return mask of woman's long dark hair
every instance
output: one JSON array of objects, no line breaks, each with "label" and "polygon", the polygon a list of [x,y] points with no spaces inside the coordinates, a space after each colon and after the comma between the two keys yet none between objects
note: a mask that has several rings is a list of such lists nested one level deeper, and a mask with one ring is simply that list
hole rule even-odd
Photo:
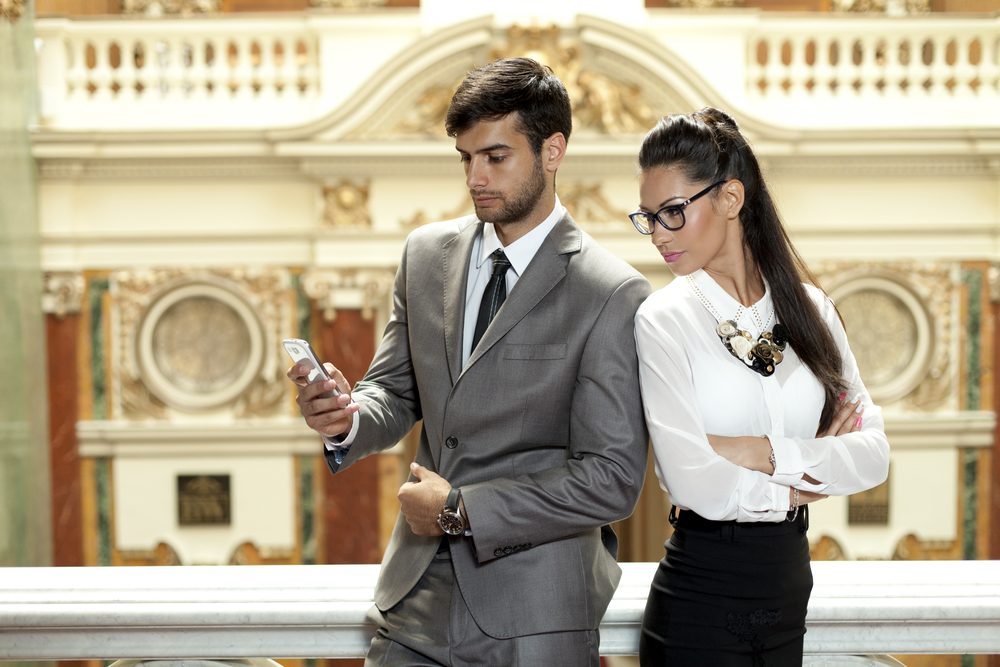
[{"label": "woman's long dark hair", "polygon": [[709,107],[688,115],[673,115],[662,118],[643,140],[639,155],[639,166],[644,171],[658,167],[678,167],[691,182],[702,183],[734,179],[741,181],[746,192],[740,216],[744,244],[757,267],[769,285],[777,317],[787,328],[789,341],[799,357],[821,382],[825,391],[825,403],[820,420],[820,429],[824,431],[830,424],[839,402],[838,395],[847,389],[842,373],[842,357],[828,328],[803,286],[803,281],[819,285],[793,246],[782,224],[776,208],[762,175],[758,161],[734,120],[725,112]]}]

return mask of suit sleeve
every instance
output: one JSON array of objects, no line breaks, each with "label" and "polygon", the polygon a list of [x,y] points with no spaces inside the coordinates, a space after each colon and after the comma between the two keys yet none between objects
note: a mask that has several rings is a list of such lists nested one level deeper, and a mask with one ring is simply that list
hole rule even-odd
[{"label": "suit sleeve", "polygon": [[591,330],[584,347],[571,402],[569,450],[565,464],[534,473],[462,486],[462,492],[478,561],[485,562],[496,558],[496,545],[511,544],[526,548],[571,536],[630,516],[643,484],[647,454],[647,436],[639,395],[637,363],[632,324],[636,310],[649,292],[649,284],[638,275],[620,284],[606,301]]},{"label": "suit sleeve", "polygon": [[337,452],[325,448],[325,456],[328,466],[335,473],[369,455],[391,447],[404,437],[421,417],[419,398],[411,360],[408,334],[406,277],[408,243],[402,256],[394,283],[392,312],[372,363],[365,376],[352,390],[352,397],[361,408],[355,416],[357,431],[346,453],[342,450],[338,458]]}]

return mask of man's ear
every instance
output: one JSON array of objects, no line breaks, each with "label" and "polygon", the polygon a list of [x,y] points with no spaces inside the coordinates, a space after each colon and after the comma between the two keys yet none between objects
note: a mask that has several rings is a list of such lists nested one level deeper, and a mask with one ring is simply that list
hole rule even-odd
[{"label": "man's ear", "polygon": [[743,183],[737,179],[730,179],[721,186],[722,194],[722,202],[727,219],[737,219],[739,216],[744,204],[745,191]]},{"label": "man's ear", "polygon": [[540,155],[543,167],[547,172],[554,173],[559,167],[565,155],[567,145],[567,141],[565,137],[561,132],[557,132],[545,139],[542,145]]}]

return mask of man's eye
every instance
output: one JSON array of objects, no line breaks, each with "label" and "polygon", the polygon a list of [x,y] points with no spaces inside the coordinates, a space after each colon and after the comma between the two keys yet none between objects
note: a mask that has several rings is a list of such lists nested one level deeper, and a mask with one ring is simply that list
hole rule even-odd
[{"label": "man's eye", "polygon": [[506,159],[506,155],[490,155],[488,159],[492,163],[498,163],[502,162]]},{"label": "man's eye", "polygon": [[460,160],[462,163],[466,163],[470,161],[470,156],[466,154],[461,154],[460,156]]}]

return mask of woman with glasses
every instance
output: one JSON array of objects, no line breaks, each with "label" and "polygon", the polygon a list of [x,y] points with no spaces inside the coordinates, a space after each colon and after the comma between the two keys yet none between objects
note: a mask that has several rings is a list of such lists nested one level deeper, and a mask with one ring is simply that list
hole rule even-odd
[{"label": "woman with glasses", "polygon": [[640,152],[640,208],[629,216],[639,232],[648,236],[676,278],[648,298],[635,319],[643,401],[659,479],[671,497],[673,533],[653,581],[643,620],[639,659],[642,665],[801,665],[807,603],[812,585],[807,536],[808,504],[830,495],[845,495],[871,488],[887,479],[889,449],[880,409],[871,403],[835,307],[814,281],[786,235],[754,154],[731,116],[709,107],[693,114],[664,117],[644,139]]}]

